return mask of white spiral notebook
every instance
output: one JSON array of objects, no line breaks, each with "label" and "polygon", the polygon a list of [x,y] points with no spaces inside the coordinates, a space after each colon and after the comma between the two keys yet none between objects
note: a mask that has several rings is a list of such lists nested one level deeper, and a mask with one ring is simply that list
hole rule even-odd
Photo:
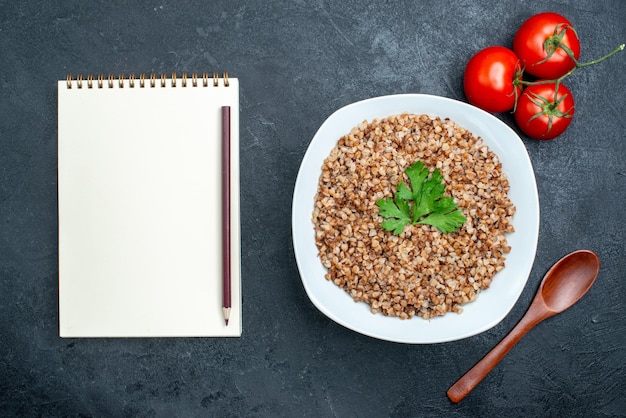
[{"label": "white spiral notebook", "polygon": [[[58,199],[59,221],[59,321],[61,337],[204,337],[241,335],[241,304],[239,198],[239,88],[237,79],[222,75],[174,75],[73,77],[58,82]],[[224,261],[223,221],[226,210],[222,208],[223,176],[229,174],[230,262]],[[230,164],[223,164],[222,137],[224,133],[223,107],[230,107]],[[230,316],[224,321],[225,292],[224,271],[230,271]],[[221,169],[229,166],[230,171],[226,174]]]}]

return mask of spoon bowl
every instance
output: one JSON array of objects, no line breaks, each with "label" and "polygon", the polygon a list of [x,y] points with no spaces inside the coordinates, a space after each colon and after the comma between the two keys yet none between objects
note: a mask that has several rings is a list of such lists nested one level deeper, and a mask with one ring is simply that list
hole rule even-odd
[{"label": "spoon bowl", "polygon": [[581,250],[572,253],[558,261],[547,273],[540,287],[541,296],[547,308],[557,313],[561,313],[575,303],[588,291],[595,281],[599,271],[600,264],[598,256],[593,251]]},{"label": "spoon bowl", "polygon": [[577,302],[591,287],[599,274],[600,262],[598,257],[594,252],[587,250],[580,250],[569,254],[553,265],[544,277],[530,307],[515,328],[479,362],[462,377],[448,390],[447,394],[451,401],[457,403],[470,393],[524,335],[537,324],[545,319],[562,312]]}]

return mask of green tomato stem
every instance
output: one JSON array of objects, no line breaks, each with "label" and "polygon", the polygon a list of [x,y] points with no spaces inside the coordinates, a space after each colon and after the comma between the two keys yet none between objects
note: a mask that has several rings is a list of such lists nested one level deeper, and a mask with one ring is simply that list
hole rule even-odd
[{"label": "green tomato stem", "polygon": [[597,64],[609,58],[625,49],[625,44],[622,44],[606,55],[597,59],[588,62],[582,63],[576,61],[575,66],[569,71],[560,77],[555,79],[547,80],[531,81],[527,81],[519,79],[515,83],[528,86],[531,85],[535,85],[555,83],[558,88],[558,84],[566,78],[570,76],[577,71],[585,67]]},{"label": "green tomato stem", "polygon": [[[617,53],[625,49],[625,44],[622,44],[619,46],[614,50],[608,54],[600,58],[584,63],[576,63],[575,69],[580,69],[581,68],[599,63],[609,58]],[[572,72],[574,69],[573,69],[569,71]]]}]

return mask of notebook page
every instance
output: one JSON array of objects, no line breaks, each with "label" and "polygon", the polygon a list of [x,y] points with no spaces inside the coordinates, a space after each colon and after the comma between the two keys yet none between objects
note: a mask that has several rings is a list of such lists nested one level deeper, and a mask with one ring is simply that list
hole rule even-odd
[{"label": "notebook page", "polygon": [[[238,79],[230,79],[230,86],[167,87],[129,87],[68,89],[64,80],[59,82],[58,146],[59,206],[59,278],[60,334],[66,337],[236,336],[241,334],[241,305],[239,264]],[[231,144],[232,290],[232,308],[229,326],[225,326],[222,311],[221,221],[221,108],[224,104],[231,106]]]}]

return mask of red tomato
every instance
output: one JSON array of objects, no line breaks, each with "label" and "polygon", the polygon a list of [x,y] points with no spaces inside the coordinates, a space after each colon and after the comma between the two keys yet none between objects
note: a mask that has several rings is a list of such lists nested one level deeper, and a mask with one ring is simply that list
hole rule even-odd
[{"label": "red tomato", "polygon": [[546,84],[537,84],[527,87],[523,92],[519,98],[515,112],[514,117],[517,124],[520,129],[531,138],[545,140],[552,139],[561,134],[567,129],[574,115],[575,106],[573,96],[570,90],[560,82],[556,91],[556,83],[552,82]]},{"label": "red tomato", "polygon": [[511,49],[501,46],[492,46],[481,50],[469,60],[464,73],[464,88],[467,99],[472,104],[489,112],[504,112],[512,109],[522,88],[515,82],[521,78],[521,68],[518,58]]},{"label": "red tomato", "polygon": [[517,31],[513,41],[513,50],[520,59],[525,72],[540,78],[549,79],[556,79],[573,69],[580,55],[580,43],[576,32],[569,21],[564,17],[555,13],[546,12],[535,15],[526,20]]}]

